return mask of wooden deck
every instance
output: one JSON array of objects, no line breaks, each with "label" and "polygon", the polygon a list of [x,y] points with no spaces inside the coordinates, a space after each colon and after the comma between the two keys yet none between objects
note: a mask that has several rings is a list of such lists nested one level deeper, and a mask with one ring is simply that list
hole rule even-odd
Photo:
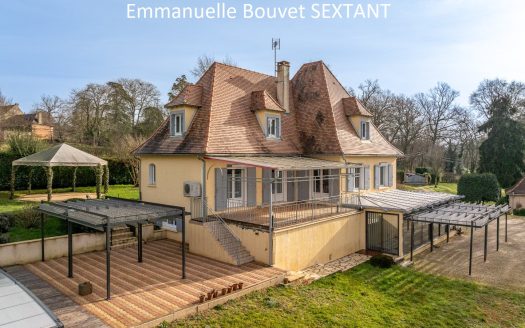
[{"label": "wooden deck", "polygon": [[[113,250],[111,254],[111,277],[112,299],[106,302],[105,257],[105,252],[93,252],[74,256],[74,278],[67,278],[67,258],[29,264],[25,267],[73,300],[83,308],[113,327],[125,327],[134,326],[169,314],[198,303],[199,295],[214,289],[221,289],[234,283],[243,282],[246,288],[269,280],[283,274],[280,270],[251,263],[236,267],[189,253],[186,267],[187,279],[181,280],[181,249],[180,244],[170,240],[161,240],[144,244],[143,253],[143,263],[137,263],[137,248],[128,248]],[[93,294],[83,297],[77,295],[78,283],[89,280],[93,285]]]}]

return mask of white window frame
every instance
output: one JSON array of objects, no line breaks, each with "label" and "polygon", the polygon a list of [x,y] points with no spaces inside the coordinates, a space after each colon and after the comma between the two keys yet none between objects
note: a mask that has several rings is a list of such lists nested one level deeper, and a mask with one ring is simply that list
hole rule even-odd
[{"label": "white window frame", "polygon": [[148,184],[151,185],[151,186],[156,185],[156,166],[154,163],[150,163],[148,166]]},{"label": "white window frame", "polygon": [[[283,202],[286,200],[287,190],[287,176],[286,171],[273,170],[272,169],[270,174],[272,179],[275,179],[273,183],[272,188],[272,201],[277,202]],[[280,191],[279,193],[279,185],[281,186]],[[276,178],[276,172],[277,174],[277,179],[274,178]]]},{"label": "white window frame", "polygon": [[[245,206],[247,197],[246,173],[246,169],[237,167],[226,168],[226,182],[227,180],[226,197],[227,203],[229,208],[234,207],[240,207]],[[241,181],[240,188],[241,186],[241,197],[230,197],[230,190],[232,195],[234,195],[236,190],[235,179],[240,179]],[[236,178],[235,173],[233,179],[230,179],[230,174],[227,173],[230,171],[234,171],[236,170],[240,170],[240,176]]]},{"label": "white window frame", "polygon": [[[185,130],[184,115],[184,111],[180,111],[176,112],[172,112],[170,115],[170,135],[173,136],[181,136],[184,134]],[[179,119],[178,122],[179,126],[175,125],[177,124],[177,118]]]},{"label": "white window frame", "polygon": [[[311,194],[311,198],[314,199],[327,198],[330,194],[330,169],[315,169],[310,171],[310,176]],[[320,191],[316,191],[316,180],[320,180]],[[318,177],[314,176],[316,171],[320,171]],[[325,180],[327,183],[325,191],[323,187]],[[324,176],[328,175],[328,177]]]},{"label": "white window frame", "polygon": [[370,122],[365,120],[363,120],[362,122],[361,120],[360,131],[360,136],[362,140],[370,140]]},{"label": "white window frame", "polygon": [[[361,188],[361,184],[365,185],[364,184],[364,166],[353,166],[349,168],[349,173],[347,177],[347,191],[351,192],[355,191],[359,191]],[[350,190],[350,179],[353,179],[354,184],[354,188]],[[356,175],[356,170],[360,170],[359,171]]]},{"label": "white window frame", "polygon": [[[269,138],[276,139],[280,139],[281,137],[281,128],[282,124],[280,115],[266,115],[266,137]],[[274,130],[275,131],[271,132],[272,126],[271,122],[275,122]]]},{"label": "white window frame", "polygon": [[380,188],[387,187],[388,185],[388,164],[385,164],[383,163],[379,165],[379,186]]}]

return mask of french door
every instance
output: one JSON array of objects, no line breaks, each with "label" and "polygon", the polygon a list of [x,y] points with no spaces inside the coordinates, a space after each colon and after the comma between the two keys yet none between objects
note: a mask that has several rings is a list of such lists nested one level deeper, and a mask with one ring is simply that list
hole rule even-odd
[{"label": "french door", "polygon": [[316,199],[329,197],[329,186],[330,170],[326,169],[320,170],[322,169],[317,169],[313,170],[312,169],[313,188],[312,192],[314,196],[312,198]]},{"label": "french door", "polygon": [[273,180],[272,193],[272,200],[275,202],[282,202],[286,200],[286,172],[276,170],[272,170],[271,173],[271,178],[275,180]]},{"label": "french door", "polygon": [[244,180],[245,173],[243,169],[227,169],[227,195],[228,207],[237,207],[244,206],[245,196],[245,185]]}]

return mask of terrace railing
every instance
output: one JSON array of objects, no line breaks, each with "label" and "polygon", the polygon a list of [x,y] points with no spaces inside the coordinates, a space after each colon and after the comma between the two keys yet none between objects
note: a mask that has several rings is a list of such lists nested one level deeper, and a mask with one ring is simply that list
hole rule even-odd
[{"label": "terrace railing", "polygon": [[349,202],[350,195],[337,195],[339,196],[328,197],[302,201],[292,202],[278,202],[273,204],[271,210],[269,205],[257,206],[248,206],[245,202],[237,200],[228,200],[227,209],[218,214],[229,220],[244,222],[264,226],[270,226],[270,211],[272,214],[274,228],[281,228],[291,225],[309,222],[344,213],[356,211],[345,204]]}]

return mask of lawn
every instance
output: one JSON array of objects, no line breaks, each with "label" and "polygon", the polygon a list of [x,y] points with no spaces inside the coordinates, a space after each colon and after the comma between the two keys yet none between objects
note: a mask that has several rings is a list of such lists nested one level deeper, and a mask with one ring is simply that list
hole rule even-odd
[{"label": "lawn", "polygon": [[409,191],[427,191],[442,192],[446,193],[457,194],[457,183],[439,183],[437,187],[434,187],[434,185],[415,186],[400,184],[398,184],[397,189]]},{"label": "lawn", "polygon": [[[14,225],[9,231],[9,242],[13,242],[40,238],[40,227],[28,228],[18,225]],[[0,214],[16,212],[22,210],[32,203],[15,200],[9,200],[9,192],[3,191],[0,194]],[[130,199],[138,199],[138,188],[134,187],[131,185],[111,185],[109,189],[108,196]],[[67,228],[64,222],[57,218],[50,217],[46,219],[45,226],[45,235],[48,237],[63,235],[67,233]],[[95,192],[96,187],[78,187],[77,191],[82,193]],[[71,188],[58,188],[53,190],[54,193],[71,192]],[[15,198],[28,193],[26,192],[28,191],[20,190],[15,192]],[[42,193],[46,193],[46,190],[33,190],[32,194]]]},{"label": "lawn", "polygon": [[380,269],[365,263],[344,273],[337,273],[310,284],[271,288],[260,292],[255,292],[236,300],[231,301],[208,312],[161,326],[180,327],[192,326],[199,327],[368,327],[522,327],[525,323],[525,294],[480,285],[460,280],[454,280],[418,272],[411,268],[394,267],[389,269]]}]

